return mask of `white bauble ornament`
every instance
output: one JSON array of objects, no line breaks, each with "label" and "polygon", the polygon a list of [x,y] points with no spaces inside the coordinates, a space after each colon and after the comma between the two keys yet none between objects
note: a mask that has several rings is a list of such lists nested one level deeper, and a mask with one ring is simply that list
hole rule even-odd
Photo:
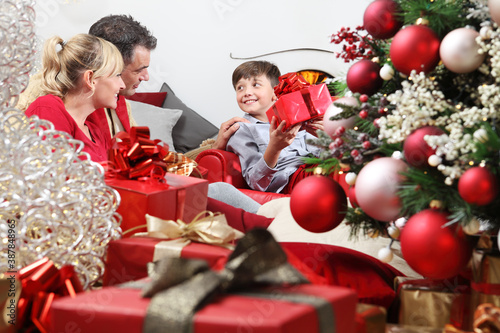
[{"label": "white bauble ornament", "polygon": [[377,256],[379,260],[385,263],[388,263],[392,261],[393,257],[393,253],[390,247],[385,247],[383,248],[382,248],[378,251],[378,255]]},{"label": "white bauble ornament", "polygon": [[442,163],[442,159],[440,157],[434,154],[428,157],[428,163],[431,167],[435,167]]},{"label": "white bauble ornament", "polygon": [[401,217],[394,221],[394,225],[400,229],[402,229],[406,223],[407,221],[408,220],[404,217]]},{"label": "white bauble ornament", "polygon": [[389,64],[385,64],[380,70],[379,74],[382,79],[386,81],[391,80],[394,76],[395,73],[393,68]]},{"label": "white bauble ornament", "polygon": [[330,120],[331,117],[339,114],[345,110],[341,107],[334,105],[337,104],[344,104],[350,106],[358,106],[359,104],[358,100],[354,97],[343,97],[333,102],[328,108],[325,113],[323,117],[324,132],[326,132],[332,138],[337,134],[335,133],[339,127],[343,127],[345,129],[352,129],[354,126],[356,118],[353,116],[346,119],[334,120]]},{"label": "white bauble ornament", "polygon": [[357,174],[353,172],[350,172],[346,174],[345,178],[345,182],[349,185],[351,185],[351,186],[355,184],[357,176]]},{"label": "white bauble ornament", "polygon": [[483,62],[485,58],[485,54],[479,54],[478,51],[480,48],[476,41],[476,37],[480,34],[472,28],[458,28],[448,33],[442,40],[439,53],[442,61],[446,68],[455,73],[468,73],[477,69]]},{"label": "white bauble ornament", "polygon": [[397,194],[400,184],[404,177],[401,173],[407,170],[408,166],[404,161],[388,157],[381,157],[370,162],[361,169],[356,180],[356,197],[359,207],[368,215],[376,220],[388,222],[400,217],[401,203]]}]

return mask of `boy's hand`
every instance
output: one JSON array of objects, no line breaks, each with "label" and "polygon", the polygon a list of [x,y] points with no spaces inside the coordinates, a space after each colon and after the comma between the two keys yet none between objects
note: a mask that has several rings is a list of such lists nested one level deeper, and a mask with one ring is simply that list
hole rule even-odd
[{"label": "boy's hand", "polygon": [[217,137],[215,141],[212,145],[212,149],[218,149],[225,150],[228,141],[233,134],[238,130],[239,126],[238,122],[243,122],[250,123],[247,119],[240,117],[234,117],[229,120],[221,124]]},{"label": "boy's hand", "polygon": [[277,118],[273,117],[271,122],[270,131],[270,141],[269,145],[272,145],[276,150],[281,150],[288,146],[292,143],[301,127],[301,124],[297,124],[285,130],[284,129],[286,126],[286,122],[284,119],[276,128],[277,122]]},{"label": "boy's hand", "polygon": [[270,139],[269,144],[264,154],[264,159],[269,167],[274,168],[276,165],[281,151],[292,143],[301,127],[301,124],[297,124],[285,130],[284,129],[286,125],[286,121],[282,121],[277,127],[277,118],[273,117],[270,124]]},{"label": "boy's hand", "polygon": [[305,123],[304,124],[303,128],[309,133],[316,137],[318,137],[317,133],[316,132],[317,130],[321,130],[324,131],[324,126],[323,119],[322,117],[318,117]]}]

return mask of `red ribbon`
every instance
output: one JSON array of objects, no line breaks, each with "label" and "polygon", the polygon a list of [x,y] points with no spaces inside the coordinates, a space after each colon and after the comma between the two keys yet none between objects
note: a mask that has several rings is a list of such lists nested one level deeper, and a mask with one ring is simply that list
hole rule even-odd
[{"label": "red ribbon", "polygon": [[471,282],[471,288],[476,291],[483,294],[492,295],[500,295],[500,284],[482,283]]},{"label": "red ribbon", "polygon": [[283,75],[279,77],[279,83],[274,89],[275,94],[278,98],[283,95],[296,91],[298,91],[311,85],[299,74],[294,72],[288,73]]},{"label": "red ribbon", "polygon": [[169,146],[158,139],[154,140],[150,139],[149,127],[132,127],[130,133],[124,132],[119,132],[112,140],[112,147],[108,152],[108,162],[103,164],[106,170],[106,177],[111,178],[119,177],[124,179],[137,180],[151,180],[162,181],[166,172],[167,165],[163,160],[169,153]]},{"label": "red ribbon", "polygon": [[[18,302],[17,321],[16,323],[18,328],[27,328],[33,324],[41,332],[48,332],[49,324],[49,320],[48,316],[50,307],[54,299],[64,296],[75,297],[76,293],[83,291],[83,287],[74,270],[73,266],[64,266],[59,270],[52,261],[45,257],[19,270],[18,277],[22,286],[21,294]],[[28,315],[31,322],[28,321]]]}]

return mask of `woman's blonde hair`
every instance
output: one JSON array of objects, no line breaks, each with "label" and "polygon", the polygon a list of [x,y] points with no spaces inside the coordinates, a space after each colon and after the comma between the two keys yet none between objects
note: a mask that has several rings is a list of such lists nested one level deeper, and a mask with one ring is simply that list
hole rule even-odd
[{"label": "woman's blonde hair", "polygon": [[68,92],[79,88],[78,83],[80,77],[85,71],[89,70],[93,71],[93,78],[106,77],[112,76],[122,72],[124,65],[122,56],[118,49],[111,43],[98,37],[87,34],[77,34],[65,43],[62,38],[55,36],[48,39],[44,45],[42,61],[43,69],[43,78],[42,89],[45,94],[52,94],[63,98]]}]

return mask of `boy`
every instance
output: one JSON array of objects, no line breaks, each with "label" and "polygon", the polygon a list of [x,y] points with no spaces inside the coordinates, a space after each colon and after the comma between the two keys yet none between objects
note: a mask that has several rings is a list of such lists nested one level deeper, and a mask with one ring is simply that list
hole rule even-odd
[{"label": "boy", "polygon": [[[280,193],[290,193],[293,186],[298,180],[304,177],[302,158],[312,154],[318,156],[320,151],[318,147],[306,144],[306,140],[315,138],[305,130],[301,130],[302,124],[297,124],[284,131],[285,121],[278,124],[275,116],[269,124],[266,112],[277,99],[273,87],[279,83],[280,70],[275,65],[266,61],[249,61],[238,66],[233,73],[232,80],[236,93],[237,102],[241,110],[245,112],[244,118],[250,121],[250,123],[241,123],[239,128],[228,141],[227,150],[236,153],[239,157],[242,169],[242,174],[250,188],[255,190]],[[315,130],[323,130],[323,124],[322,119],[317,119],[308,124]]]}]

